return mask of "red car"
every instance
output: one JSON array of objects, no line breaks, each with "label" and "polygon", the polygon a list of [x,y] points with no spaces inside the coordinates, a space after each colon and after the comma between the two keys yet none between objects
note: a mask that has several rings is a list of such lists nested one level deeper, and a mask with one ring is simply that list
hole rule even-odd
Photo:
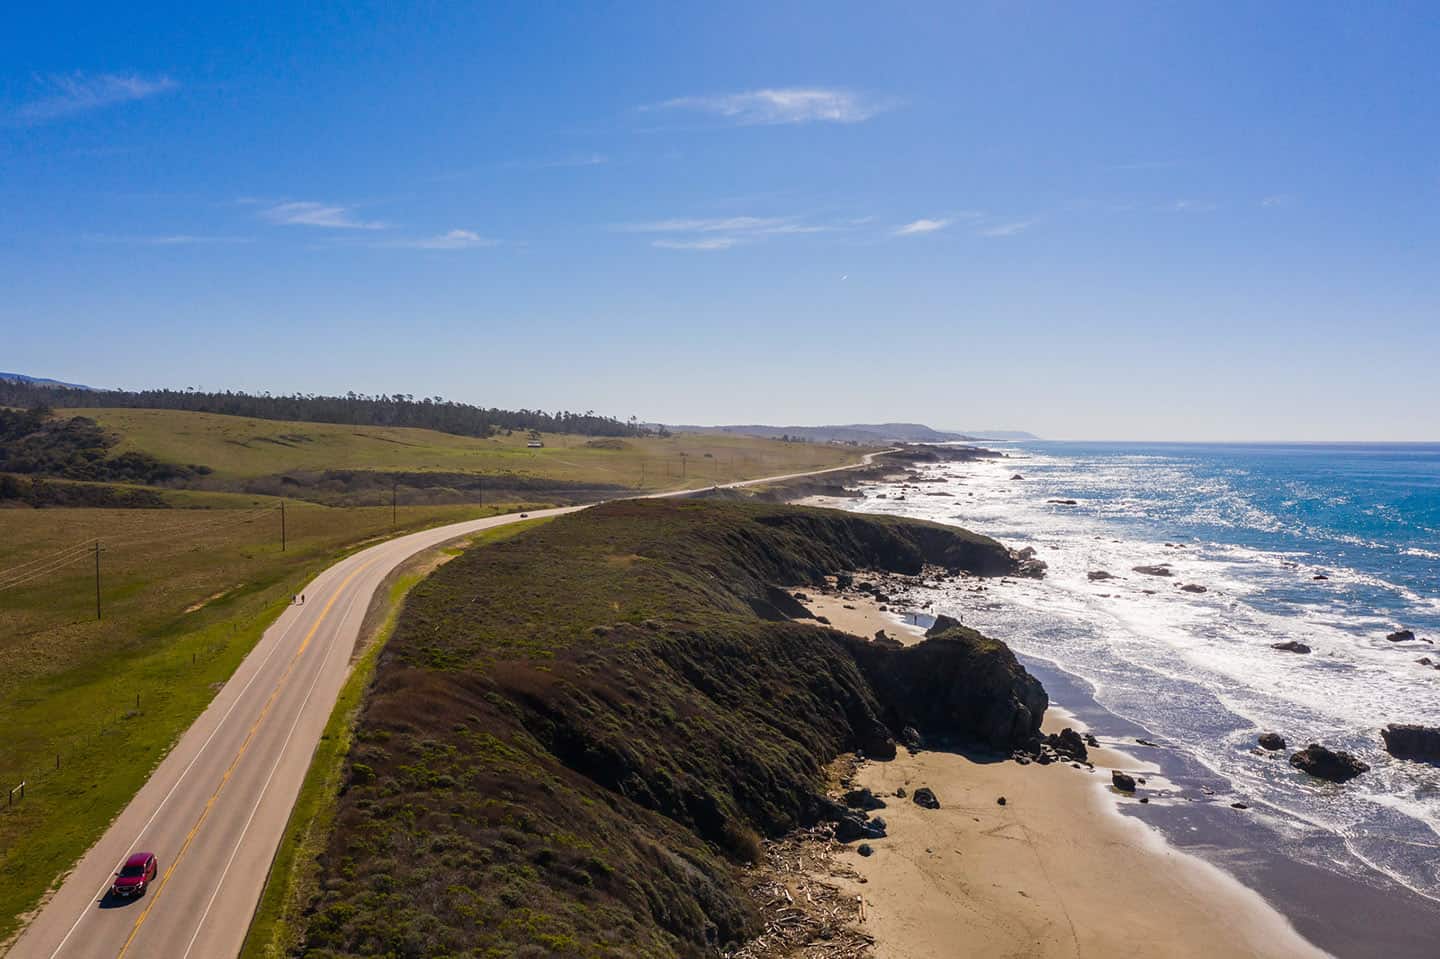
[{"label": "red car", "polygon": [[130,856],[117,874],[112,890],[115,895],[121,897],[144,896],[149,884],[156,878],[159,863],[153,854],[146,852],[137,852]]}]

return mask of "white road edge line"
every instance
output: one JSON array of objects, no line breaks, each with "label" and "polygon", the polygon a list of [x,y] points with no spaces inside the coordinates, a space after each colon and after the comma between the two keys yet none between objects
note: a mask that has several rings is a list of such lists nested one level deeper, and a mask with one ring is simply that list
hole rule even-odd
[{"label": "white road edge line", "polygon": [[[270,660],[280,648],[284,639],[299,621],[298,617],[279,636],[274,646],[257,668],[254,674],[239,691],[231,705],[182,772],[150,817],[136,834],[137,840],[153,823],[213,739],[224,727],[231,714],[243,699],[246,691],[259,677]],[[91,910],[88,903],[64,937],[50,955],[50,959],[55,959],[68,942],[81,922],[90,914]],[[103,896],[110,883],[108,879],[90,899],[90,904]]]},{"label": "white road edge line", "polygon": [[[318,668],[284,741],[276,754],[276,758],[221,874],[181,958],[187,959],[216,900],[235,858],[239,851],[289,745],[320,678],[326,674],[325,664],[333,652],[336,644],[332,641]],[[335,629],[340,630],[353,611],[358,595],[352,595],[344,613],[337,622]]]},{"label": "white road edge line", "polygon": [[[280,647],[284,639],[299,621],[298,619],[288,626],[252,676],[240,690],[234,701],[221,718],[212,732],[201,745],[195,754],[150,817],[140,829],[136,835],[137,840],[154,822],[195,764],[204,753],[210,743],[223,727],[235,709],[243,698],[245,693],[263,671],[265,667]],[[737,488],[769,482],[775,482],[802,477],[849,470],[870,465],[875,457],[883,453],[892,452],[894,449],[887,449],[863,455],[860,462],[818,470],[738,481],[727,484],[719,484],[708,487],[698,487],[691,489],[667,491],[658,493],[646,494],[633,498],[643,499],[650,498],[664,498],[681,497],[698,493],[702,493],[709,489],[726,488]],[[80,924],[90,914],[91,910],[87,904],[60,942],[52,952],[49,959],[55,959],[64,948]],[[557,511],[555,515],[561,515],[565,512],[572,512],[611,502],[613,500],[601,500],[599,502]],[[95,894],[90,897],[90,905],[103,896],[110,883],[108,876],[106,881],[101,885]],[[524,515],[507,514],[501,513],[491,518],[497,518],[503,516],[513,516],[510,522],[518,521]],[[335,565],[323,571],[316,579],[322,577],[335,571],[340,564]],[[405,537],[401,536],[388,541],[393,543]],[[497,523],[496,525],[508,525],[508,523]],[[247,830],[251,821],[247,820]],[[457,538],[466,534],[457,534]],[[103,839],[103,833],[101,839],[97,839],[97,843]],[[207,905],[206,914],[210,909]],[[358,553],[352,557],[364,554]],[[307,701],[310,696],[307,692]],[[194,937],[190,943],[193,945]],[[212,894],[212,906],[214,897]],[[423,530],[415,532],[426,532]],[[267,778],[267,789],[269,781]],[[347,616],[349,610],[347,606]],[[227,872],[229,867],[227,863]]]}]

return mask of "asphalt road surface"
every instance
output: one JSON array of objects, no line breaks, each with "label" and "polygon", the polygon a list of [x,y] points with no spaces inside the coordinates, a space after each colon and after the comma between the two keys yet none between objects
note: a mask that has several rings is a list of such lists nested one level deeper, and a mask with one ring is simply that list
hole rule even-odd
[{"label": "asphalt road surface", "polygon": [[[408,534],[358,552],[324,571],[304,588],[305,604],[290,606],[268,630],[202,715],[193,723],[125,809],[69,875],[8,953],[12,959],[151,959],[221,959],[238,955],[291,811],[321,735],[349,673],[350,660],[371,598],[387,575],[409,557],[457,537],[519,521],[520,514],[507,514]],[[160,872],[145,896],[121,901],[108,892],[118,866],[136,850],[156,854]],[[584,506],[532,511],[531,518],[556,516]],[[724,485],[743,486],[814,474],[801,473]]]}]

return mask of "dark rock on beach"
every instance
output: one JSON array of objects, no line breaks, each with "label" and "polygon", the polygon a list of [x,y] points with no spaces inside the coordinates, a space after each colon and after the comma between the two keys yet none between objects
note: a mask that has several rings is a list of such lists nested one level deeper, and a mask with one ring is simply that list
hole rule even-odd
[{"label": "dark rock on beach", "polygon": [[913,728],[928,740],[964,740],[1007,754],[1013,749],[1039,742],[1039,726],[1049,700],[1041,684],[1022,667],[1007,646],[964,627],[952,626],[919,644],[892,650],[869,643],[857,643],[852,649],[855,660],[886,709],[885,722],[892,729]]},{"label": "dark rock on beach", "polygon": [[1387,752],[1397,758],[1430,762],[1440,762],[1440,727],[1411,724],[1390,724],[1380,731]]},{"label": "dark rock on beach", "polygon": [[1132,567],[1133,571],[1139,573],[1146,575],[1166,577],[1174,575],[1168,564],[1159,564],[1157,565],[1143,565]]},{"label": "dark rock on beach", "polygon": [[943,633],[952,628],[962,626],[962,622],[958,619],[946,614],[940,614],[936,618],[932,626],[926,631],[925,636],[928,638]]},{"label": "dark rock on beach", "polygon": [[1057,754],[1076,760],[1084,761],[1088,759],[1088,754],[1085,742],[1077,732],[1070,727],[1066,727],[1058,734],[1052,734],[1046,738],[1046,742]]},{"label": "dark rock on beach", "polygon": [[940,803],[934,792],[928,787],[921,787],[915,790],[913,797],[913,802],[921,807],[929,809],[936,809],[940,808]]},{"label": "dark rock on beach", "polygon": [[1048,499],[1047,503],[1056,505],[1071,506],[1078,505],[1078,501],[1073,499]]},{"label": "dark rock on beach", "polygon": [[1386,639],[1391,642],[1409,642],[1414,641],[1416,637],[1414,632],[1409,629],[1400,629],[1387,635]]},{"label": "dark rock on beach", "polygon": [[1087,572],[1087,578],[1091,581],[1100,581],[1109,580],[1115,578],[1112,574],[1107,571],[1101,570]]},{"label": "dark rock on beach", "polygon": [[1289,761],[1292,766],[1318,778],[1337,783],[1344,783],[1369,770],[1370,766],[1346,751],[1333,751],[1321,745],[1312,743],[1305,748],[1291,755]]},{"label": "dark rock on beach", "polygon": [[841,798],[845,805],[850,808],[871,811],[887,807],[885,802],[874,795],[870,789],[862,788],[849,791]]},{"label": "dark rock on beach", "polygon": [[1272,644],[1271,648],[1282,651],[1300,654],[1308,654],[1312,652],[1311,646],[1298,641],[1292,640],[1281,643]]},{"label": "dark rock on beach", "polygon": [[1279,733],[1268,732],[1261,734],[1258,738],[1258,742],[1261,747],[1267,750],[1273,751],[1277,751],[1285,749],[1287,745],[1286,741]]},{"label": "dark rock on beach", "polygon": [[1208,591],[1208,588],[1202,585],[1196,584],[1186,584],[1180,587],[1181,590],[1189,593],[1204,593]]},{"label": "dark rock on beach", "polygon": [[1112,772],[1112,783],[1115,788],[1123,792],[1134,793],[1136,786],[1136,782],[1134,778],[1129,775],[1116,770]]}]

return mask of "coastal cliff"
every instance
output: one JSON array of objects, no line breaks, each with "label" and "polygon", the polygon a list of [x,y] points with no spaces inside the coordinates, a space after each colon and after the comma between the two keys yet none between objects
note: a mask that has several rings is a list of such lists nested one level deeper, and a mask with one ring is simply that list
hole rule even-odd
[{"label": "coastal cliff", "polygon": [[1026,561],[988,538],[933,524],[790,507],[691,500],[615,502],[554,521],[504,543],[471,551],[436,572],[413,592],[365,702],[299,954],[318,956],[540,955],[701,956],[756,935],[761,919],[738,879],[740,866],[760,858],[761,841],[838,815],[824,795],[825,764],[844,752],[890,757],[907,725],[928,738],[979,743],[1002,753],[1036,741],[1045,694],[1001,643],[960,628],[905,650],[859,640],[814,621],[783,587],[823,583],[825,576],[867,569],[912,573],[929,566],[980,576],[1024,573]]}]

